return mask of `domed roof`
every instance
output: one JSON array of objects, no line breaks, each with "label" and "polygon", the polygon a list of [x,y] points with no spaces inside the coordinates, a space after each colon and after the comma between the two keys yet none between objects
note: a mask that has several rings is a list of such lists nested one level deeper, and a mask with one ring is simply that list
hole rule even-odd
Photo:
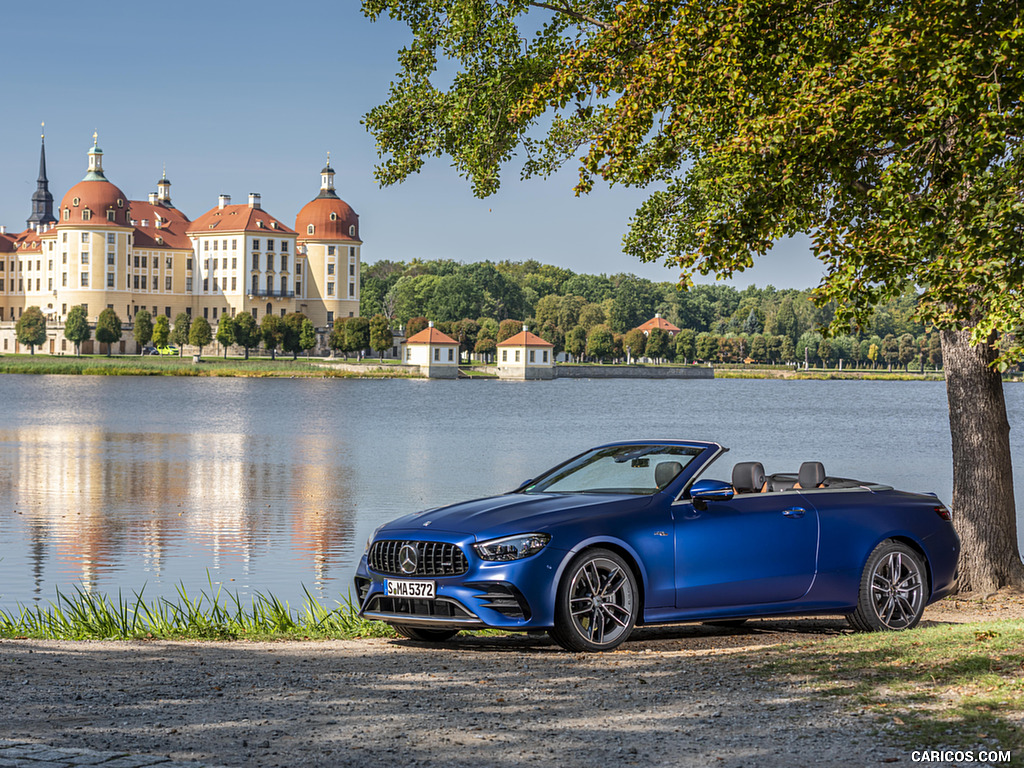
[{"label": "domed roof", "polygon": [[306,204],[297,215],[295,229],[301,239],[359,241],[359,227],[358,216],[347,203],[333,195],[318,197]]},{"label": "domed roof", "polygon": [[[98,225],[105,225],[112,223],[123,226],[129,226],[129,202],[126,195],[117,186],[105,179],[79,181],[65,194],[61,202],[58,217],[60,224],[78,224],[83,222]],[[108,215],[107,211],[113,211],[113,217]]]}]

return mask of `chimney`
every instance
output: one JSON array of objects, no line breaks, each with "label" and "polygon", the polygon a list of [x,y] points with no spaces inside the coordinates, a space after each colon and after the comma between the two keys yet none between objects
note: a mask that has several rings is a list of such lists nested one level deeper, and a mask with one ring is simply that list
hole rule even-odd
[{"label": "chimney", "polygon": [[0,234],[6,234],[6,225],[0,225]]},{"label": "chimney", "polygon": [[432,321],[428,321],[428,326],[429,328],[433,328],[434,326],[434,322]]},{"label": "chimney", "polygon": [[261,195],[258,193],[249,193],[249,200],[248,204],[250,208],[259,209],[262,207],[260,201]]},{"label": "chimney", "polygon": [[150,192],[148,198],[148,202],[154,205],[158,203],[158,193]]},{"label": "chimney", "polygon": [[222,194],[218,196],[218,208],[222,209],[231,204],[231,199],[230,195]]}]

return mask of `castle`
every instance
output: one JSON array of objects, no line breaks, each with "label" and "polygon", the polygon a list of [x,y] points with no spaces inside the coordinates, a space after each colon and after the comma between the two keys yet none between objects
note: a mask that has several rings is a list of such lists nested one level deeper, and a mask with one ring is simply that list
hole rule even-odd
[{"label": "castle", "polygon": [[[214,327],[219,317],[247,312],[259,321],[268,314],[304,313],[318,329],[331,326],[336,318],[358,316],[361,249],[358,215],[336,194],[330,161],[321,171],[320,193],[298,212],[293,229],[261,207],[260,194],[250,194],[247,203],[233,205],[229,196],[221,194],[216,205],[193,221],[173,205],[166,171],[146,201],[132,200],[104,175],[102,151],[95,133],[85,177],[66,193],[55,210],[46,175],[45,135],[41,143],[39,174],[26,229],[14,235],[0,226],[0,329],[4,352],[13,338],[13,323],[28,306],[39,306],[52,325],[61,326],[71,306],[83,305],[91,322],[106,308],[112,308],[128,324],[141,309],[173,319],[181,312],[206,318]],[[46,352],[58,352],[62,338],[51,333]]]}]

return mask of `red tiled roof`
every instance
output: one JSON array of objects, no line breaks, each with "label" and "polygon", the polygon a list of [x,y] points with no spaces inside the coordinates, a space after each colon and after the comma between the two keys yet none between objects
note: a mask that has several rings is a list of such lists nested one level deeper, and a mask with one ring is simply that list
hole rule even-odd
[{"label": "red tiled roof", "polygon": [[660,317],[657,316],[638,326],[637,330],[646,331],[648,332],[655,328],[670,332],[679,332],[680,328]]},{"label": "red tiled roof", "polygon": [[[82,180],[76,184],[63,196],[58,214],[59,225],[79,227],[83,225],[108,227],[112,224],[118,226],[128,226],[128,211],[127,198],[121,190],[108,180]],[[114,210],[114,219],[112,223],[107,217],[107,210]],[[87,221],[82,216],[87,208],[91,213],[91,218]],[[70,219],[64,220],[64,210],[70,211]],[[78,205],[73,203],[78,198]]]},{"label": "red tiled roof", "polygon": [[199,235],[223,232],[251,232],[271,236],[282,234],[294,236],[295,232],[261,208],[255,208],[243,203],[213,208],[196,219],[186,230],[190,234]]},{"label": "red tiled roof", "polygon": [[434,327],[427,327],[406,340],[406,344],[451,344],[458,345],[459,342]]},{"label": "red tiled roof", "polygon": [[500,348],[502,346],[551,347],[555,346],[531,332],[525,330],[497,344]]},{"label": "red tiled roof", "polygon": [[[336,197],[319,197],[306,204],[297,215],[295,228],[301,239],[358,241],[359,236],[358,217],[348,204]],[[310,225],[315,229],[312,234],[307,233]],[[350,235],[349,230],[354,226],[355,235]],[[331,213],[335,214],[335,219],[331,220]]]},{"label": "red tiled roof", "polygon": [[[142,249],[163,248],[182,250],[192,250],[192,243],[186,233],[190,225],[190,221],[181,211],[158,204],[153,204],[146,201],[130,201],[130,217],[136,221],[133,247]],[[161,226],[157,228],[158,216],[162,219]],[[148,222],[144,228],[141,224],[142,220]],[[163,242],[156,242],[159,237]]]},{"label": "red tiled roof", "polygon": [[36,232],[32,230],[26,230],[13,236],[9,235],[5,236],[11,238],[13,246],[12,250],[16,252],[33,252],[41,250],[41,244],[40,235]]}]

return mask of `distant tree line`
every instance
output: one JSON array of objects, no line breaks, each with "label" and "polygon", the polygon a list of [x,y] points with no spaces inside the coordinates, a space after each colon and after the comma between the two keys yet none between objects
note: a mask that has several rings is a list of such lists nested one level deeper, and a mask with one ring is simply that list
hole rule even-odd
[{"label": "distant tree line", "polygon": [[[361,323],[378,316],[410,336],[426,326],[428,317],[444,333],[459,341],[463,351],[490,356],[504,337],[499,331],[501,324],[512,320],[518,332],[524,325],[575,359],[610,360],[645,358],[662,361],[705,362],[807,363],[815,367],[851,366],[866,367],[942,366],[938,336],[912,319],[918,296],[912,290],[876,308],[867,327],[850,329],[849,334],[824,339],[818,330],[833,320],[834,306],[816,307],[808,290],[702,285],[681,292],[673,282],[656,282],[630,274],[590,275],[534,261],[461,264],[450,260],[406,262],[383,261],[362,267],[361,308],[357,332],[349,339],[337,326],[330,345],[341,352],[369,347]],[[657,314],[682,330],[673,338],[659,330],[646,335],[634,329]]]}]

